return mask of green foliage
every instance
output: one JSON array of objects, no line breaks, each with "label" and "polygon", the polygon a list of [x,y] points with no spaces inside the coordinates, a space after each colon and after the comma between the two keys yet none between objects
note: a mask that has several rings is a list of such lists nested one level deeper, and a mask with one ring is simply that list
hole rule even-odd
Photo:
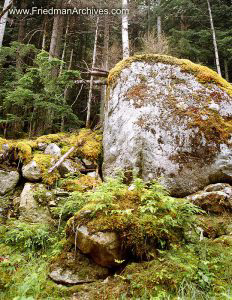
[{"label": "green foliage", "polygon": [[53,214],[57,216],[59,216],[60,220],[66,220],[72,216],[73,216],[75,212],[79,211],[85,204],[86,203],[86,199],[85,194],[84,194],[80,192],[73,192],[68,198],[63,200],[58,206],[51,209]]},{"label": "green foliage", "polygon": [[[150,186],[146,186],[140,179],[135,179],[131,189],[124,183],[122,178],[115,179],[111,179],[96,188],[95,191],[91,191],[85,194],[86,200],[86,205],[69,220],[66,231],[68,235],[74,234],[73,228],[76,228],[75,223],[77,222],[79,226],[86,223],[91,232],[104,231],[114,231],[118,233],[122,241],[125,250],[130,252],[137,257],[143,258],[155,255],[156,249],[166,249],[171,247],[175,244],[179,245],[185,241],[185,232],[193,228],[196,221],[194,216],[202,211],[186,200],[182,199],[177,199],[170,197],[165,189],[156,182],[153,182]],[[90,214],[82,214],[82,211],[90,211]]]},{"label": "green foliage", "polygon": [[45,251],[49,246],[52,242],[52,237],[50,236],[51,234],[48,225],[40,224],[31,224],[20,222],[16,222],[15,220],[15,224],[13,226],[9,227],[5,233],[3,240],[6,245],[10,245],[14,247],[23,251],[35,251],[40,250]]},{"label": "green foliage", "polygon": [[[16,48],[14,42],[11,47],[2,48],[0,56],[0,64],[7,75],[2,83],[0,81],[0,89],[2,92],[2,114],[0,121],[5,127],[16,122],[23,124],[28,124],[28,132],[37,126],[43,131],[52,126],[57,130],[63,115],[71,122],[75,122],[80,124],[78,118],[73,112],[71,106],[67,102],[65,98],[65,90],[74,86],[74,79],[79,77],[80,73],[77,71],[63,69],[57,77],[54,73],[60,66],[63,62],[55,58],[51,58],[47,52],[43,51],[38,52],[32,45],[24,46],[18,45]],[[18,46],[22,51],[22,56],[28,56],[29,51],[33,51],[38,53],[34,61],[33,66],[26,66],[19,71],[10,68],[6,70],[3,67],[4,63],[7,58],[7,51],[9,56],[17,57]]]}]

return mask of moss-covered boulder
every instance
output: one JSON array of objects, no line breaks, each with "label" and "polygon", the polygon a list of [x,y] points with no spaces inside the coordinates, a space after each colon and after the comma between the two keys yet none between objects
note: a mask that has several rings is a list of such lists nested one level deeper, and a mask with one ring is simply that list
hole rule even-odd
[{"label": "moss-covered boulder", "polygon": [[232,182],[231,152],[232,110],[232,86],[215,72],[207,68],[193,63],[187,60],[183,60],[172,57],[159,55],[139,55],[122,61],[110,72],[109,77],[108,99],[106,105],[103,143],[104,151],[104,177],[114,174],[118,168],[129,169],[136,168],[143,179],[148,180],[155,178],[161,178],[162,183],[176,196],[183,196],[198,191],[209,183],[218,182],[224,180]]},{"label": "moss-covered boulder", "polygon": [[16,171],[12,171],[8,172],[3,170],[0,170],[0,195],[4,195],[9,192],[13,190],[16,186],[18,182],[20,177],[18,172]]},{"label": "moss-covered boulder", "polygon": [[19,208],[20,214],[20,220],[23,221],[34,223],[53,223],[48,207],[48,203],[46,203],[46,198],[45,199],[43,203],[38,202],[36,195],[37,195],[42,192],[45,196],[46,197],[46,189],[42,184],[38,184],[26,183],[20,197],[20,204]]}]

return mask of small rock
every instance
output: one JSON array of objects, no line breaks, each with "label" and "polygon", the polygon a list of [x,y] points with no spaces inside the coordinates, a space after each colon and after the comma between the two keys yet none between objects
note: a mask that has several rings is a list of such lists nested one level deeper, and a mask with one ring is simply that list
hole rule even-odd
[{"label": "small rock", "polygon": [[79,171],[80,167],[81,166],[69,159],[66,159],[58,168],[59,172],[61,176],[65,176],[67,174],[73,174]]},{"label": "small rock", "polygon": [[0,195],[4,195],[9,192],[13,190],[16,186],[18,182],[20,177],[18,172],[16,171],[7,172],[7,171],[0,170]]},{"label": "small rock", "polygon": [[217,183],[219,184],[214,184],[207,186],[204,190],[186,197],[189,200],[200,207],[208,212],[219,213],[225,212],[227,210],[232,210],[232,188],[229,184]]},{"label": "small rock", "polygon": [[55,201],[53,200],[49,202],[49,207],[56,207],[57,205]]},{"label": "small rock", "polygon": [[91,172],[87,174],[89,175],[87,176],[89,176],[96,179],[98,178],[97,172]]},{"label": "small rock", "polygon": [[208,185],[206,188],[205,186],[204,190],[205,192],[220,191],[226,192],[230,194],[232,194],[232,189],[231,185],[224,183],[217,183],[215,184]]},{"label": "small rock", "polygon": [[3,144],[2,146],[2,150],[7,152],[10,148],[8,144]]},{"label": "small rock", "polygon": [[90,160],[84,159],[82,160],[84,165],[87,169],[95,169],[96,167],[96,165],[92,162]]},{"label": "small rock", "polygon": [[69,253],[71,252],[62,253],[58,260],[51,267],[51,272],[49,275],[50,278],[57,283],[69,286],[70,285],[75,285],[79,284],[90,283],[100,279],[105,279],[109,274],[109,270],[94,263],[87,257],[77,251],[76,253]]},{"label": "small rock", "polygon": [[46,149],[47,145],[46,143],[38,143],[38,148],[40,151],[44,151]]},{"label": "small rock", "polygon": [[58,197],[69,197],[70,193],[64,190],[60,189],[56,189],[54,192],[54,194]]},{"label": "small rock", "polygon": [[46,148],[44,153],[50,155],[60,157],[61,155],[61,149],[54,143],[50,144],[46,147]]},{"label": "small rock", "polygon": [[41,170],[37,163],[33,160],[31,162],[24,166],[23,166],[22,170],[22,174],[24,178],[25,178],[29,181],[34,182],[39,181],[42,177],[42,175]]},{"label": "small rock", "polygon": [[74,273],[70,270],[64,270],[61,268],[57,268],[59,269],[56,269],[49,274],[49,276],[54,282],[66,285],[75,285],[79,284],[88,283],[94,282],[94,280],[81,280],[78,274],[72,274]]}]

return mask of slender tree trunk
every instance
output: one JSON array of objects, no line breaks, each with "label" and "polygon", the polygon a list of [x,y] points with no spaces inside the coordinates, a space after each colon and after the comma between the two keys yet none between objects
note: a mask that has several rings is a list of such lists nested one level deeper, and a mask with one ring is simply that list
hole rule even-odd
[{"label": "slender tree trunk", "polygon": [[[90,121],[91,109],[92,99],[93,81],[93,76],[91,76],[90,80],[89,97],[88,96],[87,110],[86,127],[90,128]],[[96,60],[97,49],[98,31],[99,21],[99,17],[97,17],[96,28],[95,36],[94,47],[93,55],[92,66],[92,70],[95,66]]]},{"label": "slender tree trunk", "polygon": [[[69,67],[68,65],[68,70],[71,70],[72,66],[73,56],[74,50],[72,49],[70,56]],[[64,130],[65,120],[65,116],[63,115],[61,119],[61,132],[65,131]],[[67,100],[68,93],[68,89],[66,86],[64,93],[64,104],[66,104]]]},{"label": "slender tree trunk", "polygon": [[151,5],[150,0],[148,0],[147,4],[148,8],[147,15],[147,21],[148,23],[147,28],[148,36],[149,36],[151,28]]},{"label": "slender tree trunk", "polygon": [[[2,47],[3,39],[4,37],[6,24],[8,16],[8,10],[7,10],[4,15],[0,18],[0,47]],[[8,8],[12,1],[10,0],[5,0],[3,10],[4,11]]]},{"label": "slender tree trunk", "polygon": [[[66,28],[64,40],[64,44],[62,53],[62,57],[61,58],[62,62],[64,62],[66,52],[67,42],[67,38],[69,30],[69,18],[68,16],[67,25],[66,23]],[[63,67],[63,63],[61,63],[60,68],[60,74],[62,73]],[[73,54],[73,49],[72,52]]]},{"label": "slender tree trunk", "polygon": [[[129,43],[128,26],[128,18],[127,14],[122,14],[122,39],[123,55],[123,59],[128,58],[130,54],[129,47]],[[128,1],[126,0],[122,0],[122,8],[124,9],[128,9]]]},{"label": "slender tree trunk", "polygon": [[[21,18],[19,22],[18,38],[18,42],[20,43],[24,43],[25,33],[26,20],[26,16],[21,16]],[[23,61],[21,60],[20,53],[18,53],[16,59],[16,67],[18,71],[22,72],[22,69]],[[22,9],[26,9],[28,4],[28,0],[22,0],[21,3],[20,8]]]},{"label": "slender tree trunk", "polygon": [[216,65],[218,74],[221,75],[221,71],[220,66],[218,50],[216,36],[213,20],[211,9],[210,3],[209,0],[207,0],[209,15],[211,27],[213,37],[213,41],[215,54]]},{"label": "slender tree trunk", "polygon": [[[109,19],[106,15],[105,17],[104,32],[104,38],[103,57],[103,61],[102,66],[103,70],[109,71],[108,70],[108,65],[109,47]],[[103,85],[101,88],[101,95],[100,114],[100,124],[103,125],[104,121],[104,108],[106,93],[106,86]]]},{"label": "slender tree trunk", "polygon": [[42,50],[45,50],[46,48],[46,43],[47,29],[47,17],[45,14],[43,25],[43,29],[42,44]]},{"label": "slender tree trunk", "polygon": [[225,74],[225,78],[229,83],[229,77],[228,64],[228,60],[226,59],[224,59],[224,66]]},{"label": "slender tree trunk", "polygon": [[[64,25],[64,16],[62,15],[55,15],[54,17],[50,47],[49,52],[50,58],[60,58],[63,33]],[[50,108],[47,113],[47,119],[46,126],[48,129],[52,129],[54,117],[54,111]],[[52,76],[54,77],[58,77],[59,73],[59,67],[55,67],[52,71]],[[56,6],[56,8],[62,8],[63,0],[58,0]]]},{"label": "slender tree trunk", "polygon": [[[25,33],[26,17],[24,16],[23,15],[19,22],[18,40],[21,43],[23,43],[25,37]],[[20,2],[22,3],[21,4],[20,8],[22,9],[26,9],[28,4],[28,0],[24,0]]]},{"label": "slender tree trunk", "polygon": [[[161,18],[160,14],[158,14],[157,19],[157,33],[158,41],[160,41],[162,32],[162,27]],[[158,9],[159,7],[160,9],[161,1],[162,0],[157,0]]]}]

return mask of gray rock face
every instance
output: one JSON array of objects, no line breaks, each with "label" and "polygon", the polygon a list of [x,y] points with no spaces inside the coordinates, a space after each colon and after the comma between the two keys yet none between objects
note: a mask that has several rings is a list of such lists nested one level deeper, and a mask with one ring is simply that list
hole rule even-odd
[{"label": "gray rock face", "polygon": [[50,144],[46,147],[46,148],[44,153],[50,155],[60,157],[61,155],[61,149],[54,143]]},{"label": "gray rock face", "polygon": [[13,190],[16,186],[18,182],[20,177],[18,172],[16,171],[7,172],[7,171],[0,170],[0,195],[4,195],[9,192]]},{"label": "gray rock face", "polygon": [[82,226],[77,228],[76,232],[75,237],[73,241],[82,253],[90,255],[93,260],[99,265],[106,267],[112,267],[118,265],[117,260],[122,260],[122,255],[121,246],[118,238],[115,232],[99,232],[95,234],[89,234],[87,226]]},{"label": "gray rock face", "polygon": [[51,223],[52,221],[50,213],[46,205],[45,206],[41,205],[36,201],[35,197],[35,193],[39,191],[44,191],[46,194],[46,190],[45,188],[42,184],[38,184],[26,183],[20,197],[20,203],[19,207],[20,217],[21,220],[33,223]]},{"label": "gray rock face", "polygon": [[218,213],[220,214],[226,211],[232,211],[232,188],[229,184],[217,183],[219,184],[214,184],[207,186],[204,190],[194,194],[187,197],[186,198],[192,202],[208,212]]},{"label": "gray rock face", "polygon": [[42,177],[41,170],[38,165],[33,159],[31,162],[24,166],[23,165],[22,172],[23,177],[32,182],[37,181],[39,181],[41,178]]},{"label": "gray rock face", "polygon": [[[199,190],[210,183],[222,181],[232,181],[232,166],[231,131],[229,123],[232,119],[232,86],[224,82],[229,89],[220,88],[220,83],[216,84],[209,80],[205,84],[203,76],[210,73],[217,82],[221,80],[215,72],[183,60],[176,60],[180,64],[167,63],[174,58],[168,58],[150,61],[140,56],[138,60],[122,62],[111,71],[109,78],[110,94],[106,104],[103,142],[104,156],[103,173],[105,177],[114,175],[117,169],[136,169],[141,177],[145,180],[157,179],[168,188],[173,196],[186,196]],[[195,70],[199,67],[200,71]]]}]

